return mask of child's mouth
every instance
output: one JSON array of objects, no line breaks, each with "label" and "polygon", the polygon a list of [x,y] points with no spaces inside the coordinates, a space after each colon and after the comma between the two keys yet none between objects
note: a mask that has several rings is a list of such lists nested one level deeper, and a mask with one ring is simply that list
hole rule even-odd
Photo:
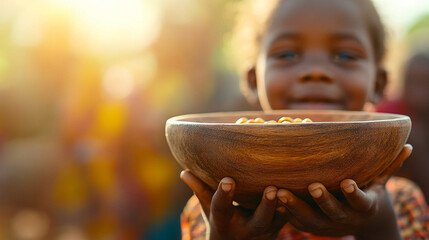
[{"label": "child's mouth", "polygon": [[344,105],[339,102],[329,101],[291,101],[293,102],[289,102],[289,108],[292,109],[302,109],[309,110],[313,109],[318,110],[340,110],[344,109]]},{"label": "child's mouth", "polygon": [[318,110],[342,110],[346,109],[346,98],[343,97],[343,92],[338,86],[334,85],[330,85],[315,83],[309,83],[305,85],[296,85],[296,87],[291,89],[286,100],[287,108],[294,109],[300,109],[309,110],[313,109]]}]

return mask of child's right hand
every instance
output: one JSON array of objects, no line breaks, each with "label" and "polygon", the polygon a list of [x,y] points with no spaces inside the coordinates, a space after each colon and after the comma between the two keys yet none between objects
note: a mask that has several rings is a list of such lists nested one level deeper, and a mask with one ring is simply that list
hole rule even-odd
[{"label": "child's right hand", "polygon": [[215,192],[206,184],[192,174],[188,169],[181,173],[181,179],[192,189],[199,200],[204,211],[206,224],[208,229],[207,234],[208,239],[213,240],[219,239],[223,240],[236,239],[275,239],[278,233],[287,221],[285,215],[280,211],[276,211],[277,201],[276,195],[277,193],[277,188],[273,186],[267,187],[264,191],[261,202],[255,211],[241,208],[233,205],[233,199],[235,188],[235,183],[232,178],[226,177],[221,180]]},{"label": "child's right hand", "polygon": [[401,152],[390,166],[379,176],[374,179],[366,188],[361,190],[353,180],[347,179],[341,182],[340,186],[347,203],[339,201],[335,196],[328,192],[324,185],[320,183],[309,184],[308,189],[318,207],[312,207],[289,191],[284,189],[279,189],[277,194],[279,199],[286,207],[286,216],[291,224],[302,231],[311,233],[320,236],[325,236],[336,237],[341,236],[354,235],[356,239],[400,239],[400,235],[391,199],[385,187],[386,182],[393,173],[398,170],[404,160],[408,158],[412,150],[412,146],[406,143]]}]

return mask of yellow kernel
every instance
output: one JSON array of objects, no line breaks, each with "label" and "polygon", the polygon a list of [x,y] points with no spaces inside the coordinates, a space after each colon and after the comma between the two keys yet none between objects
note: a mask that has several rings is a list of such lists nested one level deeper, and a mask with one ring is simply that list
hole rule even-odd
[{"label": "yellow kernel", "polygon": [[256,119],[250,119],[245,122],[246,123],[258,123],[254,120]]},{"label": "yellow kernel", "polygon": [[307,118],[306,117],[303,121],[302,119],[302,123],[306,123],[313,122],[311,119]]},{"label": "yellow kernel", "polygon": [[241,118],[236,121],[237,124],[247,123],[246,122],[248,119],[244,117]]},{"label": "yellow kernel", "polygon": [[300,118],[295,118],[294,121],[294,123],[301,123],[302,121],[302,119]]},{"label": "yellow kernel", "polygon": [[282,117],[277,121],[280,123],[288,122],[291,123],[293,122],[293,119],[289,117]]},{"label": "yellow kernel", "polygon": [[270,121],[266,121],[265,124],[279,123],[277,121],[273,120],[268,120]]},{"label": "yellow kernel", "polygon": [[263,123],[266,121],[263,119],[258,117],[258,118],[255,119],[255,122],[259,123]]}]

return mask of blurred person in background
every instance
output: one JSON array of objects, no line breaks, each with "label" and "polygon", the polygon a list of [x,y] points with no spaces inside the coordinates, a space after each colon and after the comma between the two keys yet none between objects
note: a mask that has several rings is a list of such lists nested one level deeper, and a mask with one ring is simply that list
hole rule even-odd
[{"label": "blurred person in background", "polygon": [[376,107],[377,111],[395,113],[409,115],[412,120],[412,129],[410,134],[409,141],[414,147],[413,152],[408,160],[404,162],[402,168],[398,171],[398,175],[412,180],[418,184],[424,193],[427,203],[429,201],[429,127],[427,124],[429,121],[429,14],[424,14],[418,17],[408,29],[404,39],[406,43],[407,53],[406,61],[403,63],[401,78],[402,88],[396,96],[388,96]]},{"label": "blurred person in background", "polygon": [[398,175],[411,179],[421,187],[426,199],[429,200],[429,127],[427,123],[429,122],[429,51],[423,51],[414,54],[405,64],[404,79],[404,86],[402,94],[399,99],[389,100],[382,103],[378,106],[378,111],[396,113],[408,115],[412,118],[412,130],[410,136],[409,141],[414,147],[413,153],[409,160],[405,161],[402,167],[398,173]]}]

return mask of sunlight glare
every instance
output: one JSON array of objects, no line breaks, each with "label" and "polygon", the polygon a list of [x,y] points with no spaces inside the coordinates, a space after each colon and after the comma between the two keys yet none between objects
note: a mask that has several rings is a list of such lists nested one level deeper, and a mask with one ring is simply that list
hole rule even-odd
[{"label": "sunlight glare", "polygon": [[154,42],[158,38],[161,27],[161,10],[158,1],[140,0],[49,0],[64,5],[72,11],[74,15],[73,28],[73,41],[74,47],[78,52],[87,51],[103,55],[112,55],[132,53],[144,49]]}]

